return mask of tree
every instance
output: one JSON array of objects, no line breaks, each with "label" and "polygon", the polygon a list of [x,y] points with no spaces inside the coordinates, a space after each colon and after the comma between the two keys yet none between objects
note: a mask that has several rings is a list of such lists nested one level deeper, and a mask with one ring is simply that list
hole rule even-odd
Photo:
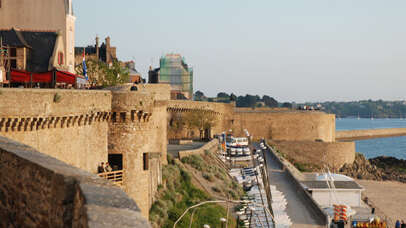
[{"label": "tree", "polygon": [[[102,86],[104,87],[113,86],[126,83],[129,81],[129,74],[128,69],[122,68],[119,61],[114,61],[112,65],[110,66],[105,63],[104,62],[92,59],[86,60],[87,74],[89,79],[89,83],[95,86]],[[83,75],[83,62],[75,67],[76,74]]]},{"label": "tree", "polygon": [[288,102],[284,102],[282,105],[282,107],[287,108],[292,108],[292,104]]},{"label": "tree", "polygon": [[[101,62],[97,61],[93,59],[89,59],[85,61],[86,63],[87,70],[88,80],[91,85],[97,85],[101,86],[101,78],[103,77],[104,71],[104,67]],[[83,63],[79,63],[81,64],[75,66],[75,68],[76,74],[81,75],[83,75]]]},{"label": "tree", "polygon": [[237,96],[233,93],[231,93],[230,96],[230,101],[236,101],[237,100]]},{"label": "tree", "polygon": [[107,64],[103,64],[104,72],[105,74],[103,79],[102,84],[104,87],[113,86],[126,83],[129,81],[129,73],[128,69],[123,68],[118,61],[114,61],[112,65],[108,66]]},{"label": "tree", "polygon": [[263,98],[262,98],[266,106],[271,107],[278,107],[278,102],[272,97],[270,97],[266,95],[264,95]]},{"label": "tree", "polygon": [[197,101],[202,101],[206,99],[205,95],[204,94],[204,93],[199,90],[195,92],[194,96],[194,100]]},{"label": "tree", "polygon": [[217,94],[217,98],[225,98],[229,99],[230,96],[226,93],[225,92],[221,92]]}]

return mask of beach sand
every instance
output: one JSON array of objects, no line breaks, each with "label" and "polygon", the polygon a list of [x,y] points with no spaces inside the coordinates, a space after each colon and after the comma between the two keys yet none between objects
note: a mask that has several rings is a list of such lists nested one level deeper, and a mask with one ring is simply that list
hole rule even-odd
[{"label": "beach sand", "polygon": [[391,219],[390,224],[394,224],[396,220],[406,220],[406,211],[405,207],[406,203],[406,184],[398,182],[390,181],[382,181],[360,180],[355,180],[365,188],[364,195],[368,197],[369,201],[376,207],[376,214],[383,214]]}]

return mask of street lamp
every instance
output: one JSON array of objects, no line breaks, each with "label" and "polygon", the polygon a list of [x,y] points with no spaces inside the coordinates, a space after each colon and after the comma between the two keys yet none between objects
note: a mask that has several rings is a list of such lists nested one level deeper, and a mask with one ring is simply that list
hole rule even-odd
[{"label": "street lamp", "polygon": [[224,224],[225,224],[227,220],[226,219],[222,217],[221,219],[220,217],[221,227],[224,228],[225,228]]},{"label": "street lamp", "polygon": [[175,228],[177,224],[182,218],[189,210],[200,206],[205,204],[218,203],[228,203],[226,202],[233,203],[241,203],[252,204],[252,205],[264,208],[267,213],[271,216],[272,221],[274,221],[274,218],[269,210],[266,206],[256,203],[252,202],[248,200],[214,200],[210,201],[205,201],[192,206],[186,209],[183,213],[176,221],[173,226],[173,228]]}]

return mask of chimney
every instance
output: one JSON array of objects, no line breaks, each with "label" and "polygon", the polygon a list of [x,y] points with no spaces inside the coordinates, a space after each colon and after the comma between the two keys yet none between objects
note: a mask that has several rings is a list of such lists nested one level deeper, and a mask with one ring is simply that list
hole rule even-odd
[{"label": "chimney", "polygon": [[109,48],[110,48],[110,37],[108,37],[110,36],[106,37],[105,42],[106,40],[106,47]]},{"label": "chimney", "polygon": [[112,63],[111,55],[110,50],[111,52],[110,47],[110,38],[109,36],[105,38],[106,46],[106,52],[105,50],[106,58],[106,63],[108,64]]},{"label": "chimney", "polygon": [[96,36],[96,47],[95,45],[96,51],[96,59],[99,60],[99,38],[100,37]]}]

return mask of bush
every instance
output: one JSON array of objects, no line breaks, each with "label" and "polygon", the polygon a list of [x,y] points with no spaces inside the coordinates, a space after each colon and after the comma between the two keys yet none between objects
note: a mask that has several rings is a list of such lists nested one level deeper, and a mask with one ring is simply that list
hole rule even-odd
[{"label": "bush", "polygon": [[194,168],[200,171],[202,171],[206,166],[204,161],[200,156],[196,155],[190,155],[192,156],[185,157],[180,160],[184,163],[189,164]]},{"label": "bush", "polygon": [[55,103],[59,103],[60,102],[62,97],[60,97],[62,96],[57,93],[54,94],[53,102]]},{"label": "bush", "polygon": [[212,189],[215,193],[216,192],[220,193],[222,191],[217,187],[213,186]]},{"label": "bush", "polygon": [[211,182],[215,181],[214,180],[214,179],[213,175],[205,173],[201,176],[204,176],[202,177]]}]

